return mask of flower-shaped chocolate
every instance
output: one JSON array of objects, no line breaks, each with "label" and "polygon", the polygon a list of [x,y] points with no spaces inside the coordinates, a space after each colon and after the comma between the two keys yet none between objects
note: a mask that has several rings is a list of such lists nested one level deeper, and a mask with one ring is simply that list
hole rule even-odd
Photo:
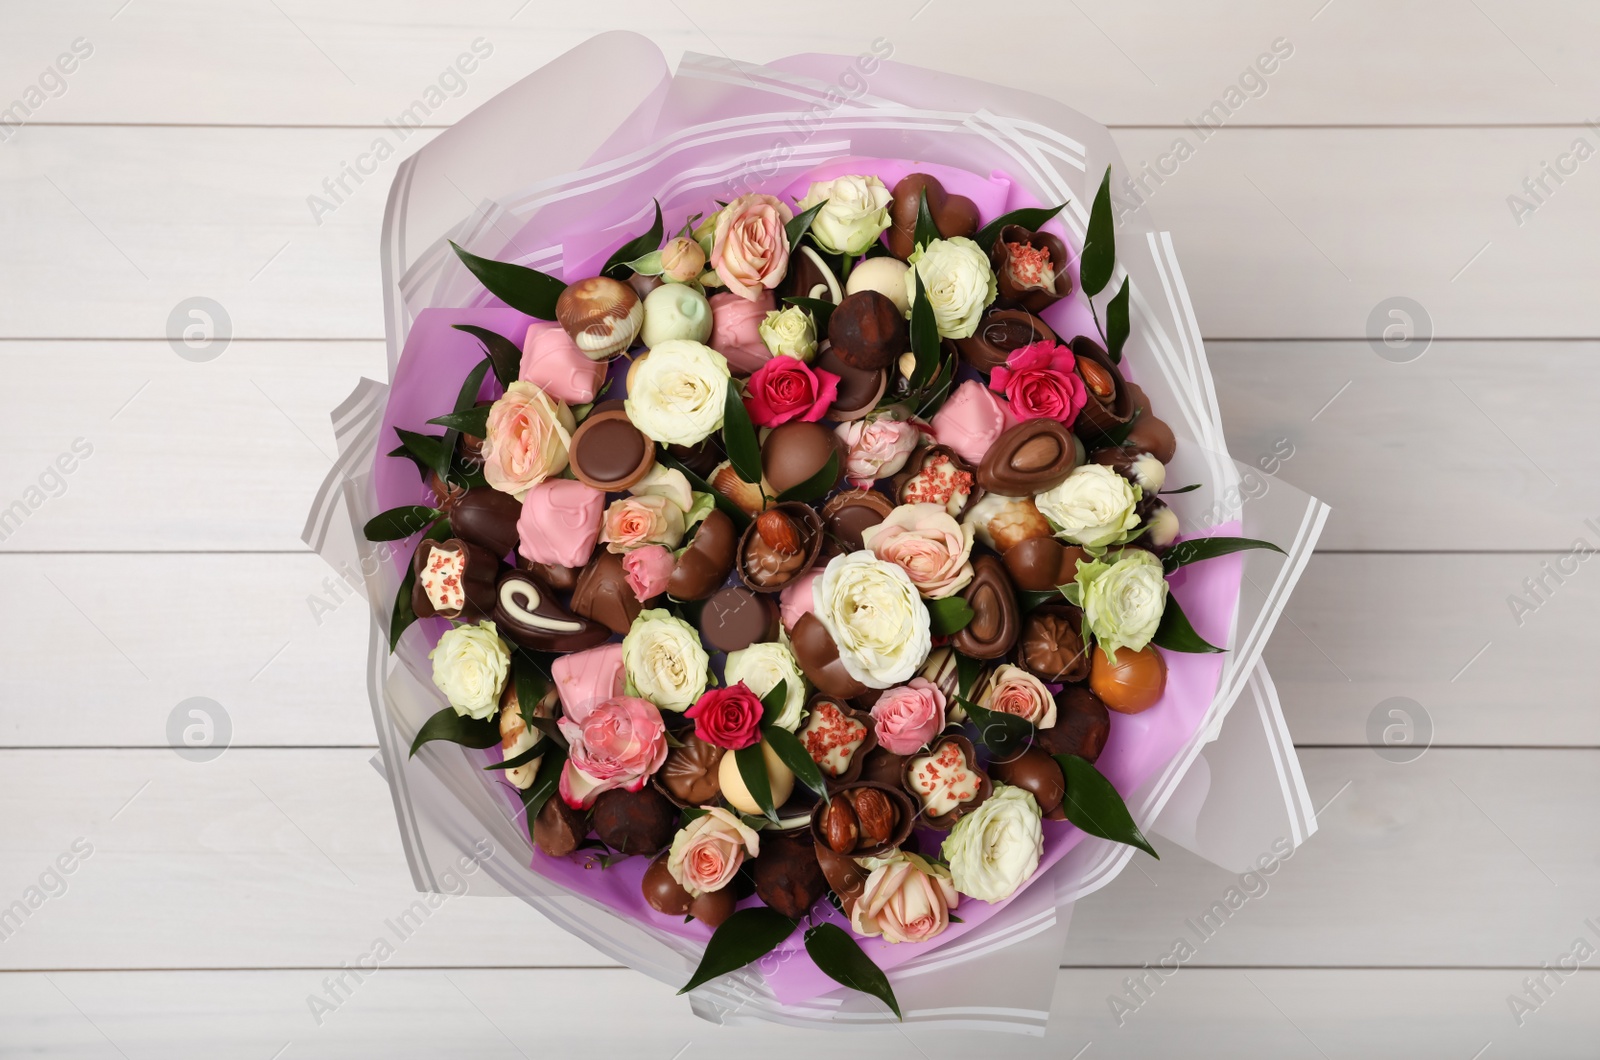
[{"label": "flower-shaped chocolate", "polygon": [[830,788],[853,782],[859,777],[865,757],[877,744],[871,720],[841,701],[825,695],[818,695],[811,699],[805,724],[796,733],[803,747],[818,766]]},{"label": "flower-shaped chocolate", "polygon": [[1070,257],[1062,240],[1049,233],[1031,231],[1019,225],[1008,225],[1002,228],[991,250],[991,262],[996,276],[999,300],[1037,314],[1071,292],[1071,280],[1066,268]]},{"label": "flower-shaped chocolate", "polygon": [[979,806],[992,793],[992,783],[988,775],[978,766],[973,743],[963,735],[949,735],[935,741],[927,753],[912,756],[906,761],[903,784],[921,806],[921,820],[930,827],[947,831],[963,816]]}]

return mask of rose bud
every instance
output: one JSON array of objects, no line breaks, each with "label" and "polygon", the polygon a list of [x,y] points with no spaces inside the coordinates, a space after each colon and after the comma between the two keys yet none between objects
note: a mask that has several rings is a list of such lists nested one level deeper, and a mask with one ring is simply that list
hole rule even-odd
[{"label": "rose bud", "polygon": [[679,236],[670,241],[660,250],[662,275],[669,282],[686,283],[697,278],[704,269],[706,261],[705,253],[695,240]]}]

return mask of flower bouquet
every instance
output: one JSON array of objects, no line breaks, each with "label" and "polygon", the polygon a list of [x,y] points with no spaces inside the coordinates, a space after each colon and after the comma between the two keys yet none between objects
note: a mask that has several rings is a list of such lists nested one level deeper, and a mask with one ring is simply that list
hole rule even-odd
[{"label": "flower bouquet", "polygon": [[[1259,739],[1234,738],[1237,777],[1277,776],[1267,796],[1297,843],[1314,828],[1259,653],[1327,514],[1322,505],[1230,461],[1171,241],[1113,207],[1115,158],[1101,129],[1053,103],[887,63],[887,41],[856,57],[804,56],[763,68],[687,56],[674,77],[641,37],[600,36],[495,99],[401,166],[384,227],[391,384],[364,383],[334,415],[342,456],[312,514],[306,537],[337,567],[360,574],[375,616],[369,676],[387,776],[419,888],[431,888],[440,858],[492,845],[492,880],[621,961],[680,987],[707,1018],[867,1025],[901,1018],[1041,1028],[1071,902],[1113,879],[1175,796],[1183,821],[1168,834],[1194,849],[1237,847],[1252,830],[1208,814],[1203,750],[1247,687],[1260,710]],[[602,88],[569,140],[517,147],[518,108],[578,69]],[[473,173],[489,194],[466,219],[453,171]]]}]

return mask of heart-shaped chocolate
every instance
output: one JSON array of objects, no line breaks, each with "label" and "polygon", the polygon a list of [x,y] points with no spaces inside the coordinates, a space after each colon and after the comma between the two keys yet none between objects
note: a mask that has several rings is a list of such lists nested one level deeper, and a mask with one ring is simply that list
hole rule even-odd
[{"label": "heart-shaped chocolate", "polygon": [[902,260],[907,260],[915,248],[915,232],[921,197],[925,190],[930,214],[941,238],[970,237],[979,230],[979,215],[976,205],[967,197],[948,193],[937,178],[925,173],[911,173],[893,187],[890,210],[891,226],[888,231],[888,246],[893,255]]},{"label": "heart-shaped chocolate", "polygon": [[1014,590],[999,558],[985,554],[974,561],[974,577],[962,595],[975,614],[968,625],[953,635],[951,643],[959,652],[972,658],[987,660],[999,658],[1007,654],[1016,643],[1020,630],[1019,614]]}]

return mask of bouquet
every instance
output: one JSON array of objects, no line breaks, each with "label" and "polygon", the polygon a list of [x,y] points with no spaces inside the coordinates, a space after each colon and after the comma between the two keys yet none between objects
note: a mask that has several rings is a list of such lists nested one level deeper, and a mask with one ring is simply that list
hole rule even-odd
[{"label": "bouquet", "polygon": [[[442,781],[434,825],[464,850],[491,834],[511,855],[494,878],[549,913],[574,896],[586,912],[558,920],[727,1015],[807,1021],[829,1006],[871,1023],[933,1008],[922,977],[1021,945],[1138,851],[1157,854],[1143,830],[1236,698],[1326,510],[1311,502],[1289,547],[1243,533],[1241,478],[1223,451],[1203,362],[1179,362],[1166,332],[1183,297],[1157,240],[1119,241],[1110,162],[1081,197],[1038,154],[1015,151],[996,116],[961,124],[870,96],[847,109],[854,142],[755,153],[770,114],[715,114],[703,94],[673,95],[682,70],[634,108],[594,165],[568,179],[536,183],[453,226],[399,280],[392,388],[360,390],[341,418],[363,423],[343,480],[384,650],[372,664],[380,733],[401,721],[408,746],[386,746],[382,764],[398,792],[404,756],[429,763]],[[395,180],[385,245],[400,231],[414,165]],[[1168,295],[1165,317],[1135,274],[1151,262]],[[1245,598],[1246,562],[1260,558],[1270,594]],[[862,55],[853,68],[886,76],[882,57]],[[723,87],[717,106],[757,104]],[[620,60],[636,41],[598,41]]]}]

